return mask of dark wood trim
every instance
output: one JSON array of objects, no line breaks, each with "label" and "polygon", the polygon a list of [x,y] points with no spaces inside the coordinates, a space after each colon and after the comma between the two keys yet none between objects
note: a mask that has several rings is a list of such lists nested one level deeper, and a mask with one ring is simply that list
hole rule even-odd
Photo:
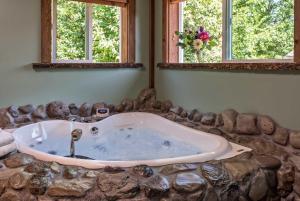
[{"label": "dark wood trim", "polygon": [[41,62],[46,63],[50,63],[52,59],[52,0],[41,0]]},{"label": "dark wood trim", "polygon": [[300,2],[299,0],[295,0],[294,4],[295,20],[295,24],[294,22],[295,28],[295,38],[294,55],[294,60],[296,63],[300,63]]},{"label": "dark wood trim", "polygon": [[149,41],[149,88],[155,88],[155,0],[149,0],[149,34],[150,32]]},{"label": "dark wood trim", "polygon": [[121,27],[122,25],[121,41],[122,45],[121,46],[121,62],[127,62],[131,63],[135,62],[136,53],[135,48],[136,27],[135,26],[136,0],[129,0],[127,6],[121,9]]},{"label": "dark wood trim", "polygon": [[128,10],[129,16],[128,15],[129,20],[128,31],[129,29],[128,36],[128,59],[126,62],[130,63],[134,63],[135,61],[136,53],[135,49],[136,33],[136,26],[135,22],[136,18],[136,0],[129,0],[127,6],[128,6]]},{"label": "dark wood trim", "polygon": [[170,70],[174,69],[179,70],[207,70],[226,71],[236,71],[234,70],[241,71],[291,71],[300,70],[300,64],[294,63],[198,63],[160,63],[156,66],[162,69],[170,69]]},{"label": "dark wood trim", "polygon": [[141,68],[145,66],[141,63],[33,63],[32,65],[34,70],[50,70],[69,69],[79,70],[90,69],[114,69],[133,68]]},{"label": "dark wood trim", "polygon": [[175,32],[179,30],[179,4],[178,2],[174,3],[171,3],[170,0],[163,0],[163,61],[167,63],[174,63],[179,62],[179,47],[176,46],[179,40],[178,36],[175,35]]},{"label": "dark wood trim", "polygon": [[125,7],[127,5],[128,1],[129,0],[71,0],[73,1],[77,1],[86,3],[90,3],[99,4],[112,6]]}]

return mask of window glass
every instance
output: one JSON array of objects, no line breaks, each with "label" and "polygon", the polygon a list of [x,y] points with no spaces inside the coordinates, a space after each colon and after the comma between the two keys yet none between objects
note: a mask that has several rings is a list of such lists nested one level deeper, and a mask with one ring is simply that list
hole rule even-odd
[{"label": "window glass", "polygon": [[[211,50],[205,49],[202,53],[201,58],[201,62],[222,62],[222,0],[189,0],[185,2],[187,3],[183,3],[183,30],[189,30],[195,32],[199,29],[200,26],[203,26],[207,32],[209,32],[210,36],[214,37],[217,44]],[[184,62],[188,63],[192,63],[197,62],[195,55],[191,50],[185,49],[183,54],[183,58]]]},{"label": "window glass", "polygon": [[57,0],[57,28],[56,35],[57,33],[56,40],[56,60],[85,60],[86,55],[85,50],[85,38],[86,28],[85,17],[86,7],[85,3],[76,2],[72,1],[64,0]]},{"label": "window glass", "polygon": [[293,58],[294,38],[294,0],[232,0],[233,3],[232,8],[232,59],[242,60],[251,59],[289,59]]},{"label": "window glass", "polygon": [[93,21],[93,58],[94,62],[119,62],[120,58],[120,18],[120,8],[111,6],[99,5],[94,5],[93,8],[93,17],[92,15]]}]

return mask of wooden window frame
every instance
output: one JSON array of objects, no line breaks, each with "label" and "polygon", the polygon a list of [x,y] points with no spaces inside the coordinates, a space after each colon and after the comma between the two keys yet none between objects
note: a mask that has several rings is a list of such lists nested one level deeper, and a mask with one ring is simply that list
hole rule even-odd
[{"label": "wooden window frame", "polygon": [[[94,3],[121,7],[121,31],[120,35],[121,39],[121,46],[120,51],[121,49],[120,63],[135,63],[135,30],[136,30],[135,26],[136,0],[75,0],[87,3]],[[53,40],[55,40],[52,30],[53,26],[53,0],[41,0],[41,63],[52,63],[56,60],[53,60]]]},{"label": "wooden window frame", "polygon": [[[179,3],[185,0],[163,0],[163,44],[163,63],[179,63],[180,57],[179,53],[180,49],[176,45],[179,40],[179,38],[175,35],[175,31],[179,31],[179,10],[180,8]],[[295,63],[300,64],[300,0],[294,0],[294,12],[295,18],[294,27],[295,25],[294,32],[294,60],[245,60],[241,61],[237,60],[223,60],[223,63],[242,63],[240,64],[249,63],[258,63],[263,65],[265,63]],[[228,56],[223,47],[222,58],[228,58]],[[224,24],[224,16],[223,19],[223,33],[225,28]],[[224,6],[224,2],[227,2],[227,0],[223,0],[223,8]],[[226,42],[227,36],[223,36]],[[224,13],[224,7],[223,10]]]}]

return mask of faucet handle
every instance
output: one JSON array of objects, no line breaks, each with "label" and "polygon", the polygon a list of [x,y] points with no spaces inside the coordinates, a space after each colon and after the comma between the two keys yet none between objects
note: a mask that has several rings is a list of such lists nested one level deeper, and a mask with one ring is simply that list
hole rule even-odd
[{"label": "faucet handle", "polygon": [[72,136],[72,140],[75,141],[79,141],[82,135],[82,129],[76,129],[74,130],[73,130],[71,134]]}]

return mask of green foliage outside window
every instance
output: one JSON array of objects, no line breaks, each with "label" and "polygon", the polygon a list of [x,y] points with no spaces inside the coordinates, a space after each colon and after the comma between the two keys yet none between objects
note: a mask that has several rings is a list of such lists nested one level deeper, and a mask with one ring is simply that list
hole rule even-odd
[{"label": "green foliage outside window", "polygon": [[293,51],[294,45],[294,0],[233,0],[233,44],[232,46],[233,50],[233,59],[282,59],[287,55]]},{"label": "green foliage outside window", "polygon": [[[86,5],[85,3],[80,3],[67,0],[57,0],[57,60],[86,60]],[[92,30],[93,38],[92,53],[94,62],[119,62],[120,40],[119,34],[120,32],[120,8],[111,6],[97,5],[93,5],[93,12],[92,16],[93,26]]]},{"label": "green foliage outside window", "polygon": [[56,54],[57,60],[85,60],[85,4],[81,3],[73,2],[66,0],[57,0],[57,38],[56,36],[57,44],[57,52]]},{"label": "green foliage outside window", "polygon": [[119,31],[120,33],[120,8],[116,7],[109,6],[95,5],[93,11],[93,60],[96,62],[119,62],[120,42]]},{"label": "green foliage outside window", "polygon": [[[232,41],[232,54],[233,59],[281,59],[293,52],[294,40],[294,15],[293,17],[294,11],[294,0],[233,0]],[[211,50],[204,50],[203,62],[220,62],[222,58],[222,0],[188,0],[184,8],[184,30],[196,30],[200,26],[204,26],[209,33],[218,39],[218,45]],[[184,51],[184,62],[195,62],[194,52],[189,51]]]}]

